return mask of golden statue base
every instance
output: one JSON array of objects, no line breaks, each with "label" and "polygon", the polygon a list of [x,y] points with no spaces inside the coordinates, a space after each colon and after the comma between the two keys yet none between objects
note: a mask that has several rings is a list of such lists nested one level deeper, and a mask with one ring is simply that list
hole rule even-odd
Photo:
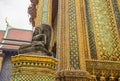
[{"label": "golden statue base", "polygon": [[36,56],[32,55],[34,56],[26,55],[17,55],[19,56],[12,57],[13,70],[11,71],[13,71],[11,77],[12,77],[12,81],[54,81],[55,79],[56,65],[57,67],[58,61],[52,57],[42,56],[43,57],[39,56]]}]

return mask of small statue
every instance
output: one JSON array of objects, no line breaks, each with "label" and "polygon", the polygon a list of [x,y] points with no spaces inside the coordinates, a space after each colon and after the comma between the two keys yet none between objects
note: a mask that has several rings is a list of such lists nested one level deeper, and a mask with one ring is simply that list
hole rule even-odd
[{"label": "small statue", "polygon": [[43,24],[41,26],[35,27],[35,31],[33,32],[32,43],[30,44],[23,44],[19,49],[19,53],[22,54],[31,52],[35,52],[40,51],[48,55],[49,56],[51,56],[53,54],[48,51],[49,49],[50,44],[52,35],[52,29],[49,25]]}]

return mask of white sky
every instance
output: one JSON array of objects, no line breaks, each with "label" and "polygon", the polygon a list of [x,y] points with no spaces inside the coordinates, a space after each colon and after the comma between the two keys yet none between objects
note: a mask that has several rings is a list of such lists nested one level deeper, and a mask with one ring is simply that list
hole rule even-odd
[{"label": "white sky", "polygon": [[5,18],[7,17],[7,19],[9,23],[12,27],[26,29],[32,29],[32,27],[29,21],[29,16],[27,10],[30,4],[30,0],[0,0],[0,30],[5,30],[6,28]]}]

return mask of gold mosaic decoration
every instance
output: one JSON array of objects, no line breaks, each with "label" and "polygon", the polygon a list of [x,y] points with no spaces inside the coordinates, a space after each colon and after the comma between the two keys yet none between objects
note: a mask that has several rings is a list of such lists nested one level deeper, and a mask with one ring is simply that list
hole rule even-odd
[{"label": "gold mosaic decoration", "polygon": [[97,55],[96,47],[95,42],[94,32],[92,19],[91,16],[90,7],[89,0],[85,0],[85,5],[86,3],[85,7],[86,5],[86,15],[88,28],[89,44],[90,46],[90,57],[93,59],[97,59],[98,58]]},{"label": "gold mosaic decoration", "polygon": [[76,13],[76,1],[74,0],[68,0],[68,10],[69,24],[69,30],[70,44],[70,60],[71,68],[78,69],[80,69],[79,60],[80,59],[79,56],[79,48],[78,43],[79,45],[78,38],[77,26]]},{"label": "gold mosaic decoration", "polygon": [[92,18],[94,29],[95,40],[97,48],[97,52],[99,56],[99,58],[103,59],[104,60],[119,60],[120,56],[120,48],[119,39],[118,28],[116,24],[114,12],[113,14],[113,7],[111,3],[111,0],[89,0],[91,12]]},{"label": "gold mosaic decoration", "polygon": [[19,55],[20,56],[16,56],[12,58],[12,62],[13,66],[12,69],[12,73],[11,77],[12,81],[54,81],[55,79],[55,74],[57,67],[57,60],[51,57],[45,57],[33,56]]}]

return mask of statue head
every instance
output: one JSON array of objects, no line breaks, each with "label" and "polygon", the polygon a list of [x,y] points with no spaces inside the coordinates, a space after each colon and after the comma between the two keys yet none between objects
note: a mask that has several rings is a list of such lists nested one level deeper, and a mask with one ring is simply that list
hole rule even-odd
[{"label": "statue head", "polygon": [[[43,24],[39,26],[36,26],[34,31],[33,34],[33,39],[36,35],[38,38],[38,39],[43,36],[44,36],[45,40],[46,40],[46,44],[45,45],[46,49],[48,49],[51,41],[52,33],[52,27],[46,24]],[[33,40],[34,42],[34,39]]]}]

